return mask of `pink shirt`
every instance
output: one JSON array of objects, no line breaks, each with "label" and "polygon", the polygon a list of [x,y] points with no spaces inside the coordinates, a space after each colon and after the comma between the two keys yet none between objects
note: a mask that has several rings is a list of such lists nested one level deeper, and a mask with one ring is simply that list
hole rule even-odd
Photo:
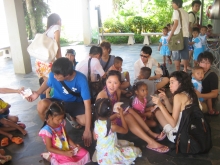
[{"label": "pink shirt", "polygon": [[145,111],[145,109],[147,104],[147,100],[148,99],[144,98],[144,103],[142,103],[136,96],[133,100],[132,105],[132,107],[136,110],[140,111],[140,113],[144,113]]}]

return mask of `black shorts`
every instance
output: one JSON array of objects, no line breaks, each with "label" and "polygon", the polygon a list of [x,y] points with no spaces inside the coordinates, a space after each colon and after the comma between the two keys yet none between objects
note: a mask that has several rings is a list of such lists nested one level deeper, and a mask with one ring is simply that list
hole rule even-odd
[{"label": "black shorts", "polygon": [[64,106],[66,114],[67,113],[71,115],[69,116],[75,117],[79,115],[81,115],[85,114],[85,109],[84,102],[65,102],[65,101],[54,98],[46,98],[53,102],[56,101],[64,102]]}]

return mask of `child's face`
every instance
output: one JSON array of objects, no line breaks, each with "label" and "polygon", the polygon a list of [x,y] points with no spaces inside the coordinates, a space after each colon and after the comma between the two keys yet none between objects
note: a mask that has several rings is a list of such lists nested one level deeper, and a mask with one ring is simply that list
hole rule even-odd
[{"label": "child's face", "polygon": [[119,90],[120,82],[117,76],[116,75],[112,75],[111,77],[110,75],[106,81],[106,84],[107,88],[110,93],[114,93],[118,88]]},{"label": "child's face", "polygon": [[109,49],[107,49],[104,47],[102,47],[102,54],[104,55],[108,55],[109,53]]},{"label": "child's face", "polygon": [[194,6],[192,8],[193,11],[197,13],[200,9],[200,4],[194,4]]},{"label": "child's face", "polygon": [[201,81],[204,77],[204,73],[203,69],[197,69],[197,71],[196,69],[192,75],[196,80]]},{"label": "child's face", "polygon": [[205,28],[201,28],[200,32],[201,32],[202,35],[205,35],[207,33],[207,29]]},{"label": "child's face", "polygon": [[165,29],[163,29],[162,33],[163,31],[163,35],[167,35],[168,31]]},{"label": "child's face", "polygon": [[138,79],[141,80],[139,79],[144,79],[144,77],[142,73],[142,71],[140,71],[139,74]]},{"label": "child's face", "polygon": [[147,86],[145,85],[141,85],[143,86],[139,87],[139,89],[135,91],[136,95],[141,98],[145,98],[146,97],[148,93]]},{"label": "child's face", "polygon": [[54,127],[58,127],[62,122],[64,118],[64,113],[63,115],[51,116],[50,115],[49,120],[51,120],[53,124]]},{"label": "child's face", "polygon": [[193,31],[192,33],[193,37],[194,38],[198,37],[199,33],[197,31]]},{"label": "child's face", "polygon": [[73,54],[69,53],[67,53],[65,57],[68,58],[72,63],[74,61],[75,57]]},{"label": "child's face", "polygon": [[114,64],[115,67],[118,71],[122,66],[122,62],[118,62]]}]

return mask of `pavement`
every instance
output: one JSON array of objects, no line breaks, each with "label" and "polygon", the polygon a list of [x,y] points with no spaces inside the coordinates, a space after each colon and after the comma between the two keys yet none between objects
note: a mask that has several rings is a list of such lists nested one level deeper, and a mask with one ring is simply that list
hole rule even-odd
[{"label": "pavement", "polygon": [[[37,113],[36,106],[39,100],[30,103],[25,100],[18,94],[0,94],[0,98],[11,104],[10,113],[19,117],[20,121],[26,124],[28,134],[24,137],[19,131],[14,131],[11,133],[15,136],[19,136],[24,139],[24,143],[19,145],[11,142],[8,146],[4,148],[7,154],[12,155],[12,161],[4,164],[9,165],[49,165],[50,163],[42,159],[40,155],[42,152],[46,152],[45,146],[42,140],[38,135],[39,130],[43,124],[39,118]],[[218,116],[213,117],[207,116],[207,118],[211,125],[213,146],[209,153],[197,155],[189,155],[175,154],[173,149],[173,144],[166,139],[160,143],[166,144],[171,147],[171,151],[165,154],[159,154],[146,148],[147,143],[130,133],[123,135],[119,135],[120,139],[125,139],[134,142],[136,146],[140,147],[143,153],[142,157],[136,159],[135,164],[138,165],[149,165],[153,164],[158,165],[220,165],[220,159],[219,155],[220,151],[220,117]],[[35,90],[39,88],[38,82],[38,78],[35,72],[34,63],[35,59],[31,58],[33,72],[25,75],[19,74],[15,74],[13,66],[12,59],[0,56],[0,87],[17,88],[22,86]],[[130,73],[132,83],[134,74],[133,69],[134,62],[139,59],[140,51],[143,45],[134,44],[136,45],[112,45],[112,55],[123,57],[123,70],[131,72]],[[75,49],[77,54],[76,57],[77,61],[83,60],[90,50],[90,46],[78,45],[72,45],[74,46],[62,47],[62,53],[64,56],[66,48],[71,48]],[[66,128],[69,136],[71,137],[73,141],[83,146],[82,138],[83,129],[77,130],[72,128],[68,123]],[[153,51],[152,56],[159,61],[158,62],[162,63],[162,58],[157,50],[157,46],[152,46]],[[90,148],[86,148],[92,156],[96,144],[94,141]],[[170,73],[174,70],[174,64],[170,65],[168,63],[167,67]],[[218,102],[216,109],[220,109],[220,103]],[[159,128],[155,128],[154,132],[160,132]],[[88,164],[97,164],[92,162]],[[4,136],[0,136],[1,139]]]}]

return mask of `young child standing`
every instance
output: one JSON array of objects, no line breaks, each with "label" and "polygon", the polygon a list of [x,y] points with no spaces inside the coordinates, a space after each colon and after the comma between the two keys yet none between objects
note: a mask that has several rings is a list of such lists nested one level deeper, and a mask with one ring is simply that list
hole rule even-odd
[{"label": "young child standing", "polygon": [[[201,94],[202,90],[202,81],[201,81],[204,77],[204,71],[202,67],[197,66],[193,68],[192,71],[192,81],[194,88],[200,92]],[[199,101],[202,102],[205,100],[203,98],[199,98]]]},{"label": "young child standing", "polygon": [[168,32],[168,28],[166,27],[163,28],[163,33],[162,37],[161,37],[159,42],[160,42],[158,49],[159,52],[160,50],[160,54],[164,56],[163,57],[164,65],[166,65],[166,57],[168,58],[169,64],[172,64],[172,62],[170,58],[170,51],[168,47],[168,45],[167,38],[169,37]]},{"label": "young child standing", "polygon": [[[154,127],[158,124],[153,120],[152,116],[153,117],[151,110],[155,109],[154,108],[153,106],[151,107],[146,108],[147,104],[147,100],[148,86],[142,81],[136,82],[133,86],[134,93],[135,95],[132,101],[132,107],[143,119],[149,127]],[[164,137],[165,139],[165,136]]]},{"label": "young child standing", "polygon": [[43,153],[42,156],[47,160],[51,162],[51,164],[56,165],[83,165],[89,162],[90,160],[90,156],[88,152],[77,144],[74,143],[68,136],[64,127],[65,125],[65,112],[62,104],[58,102],[52,102],[50,106],[46,113],[45,121],[44,124],[39,133],[39,136],[41,136],[45,144],[48,151],[48,153]]},{"label": "young child standing", "polygon": [[206,26],[202,26],[200,30],[200,32],[199,36],[202,42],[203,51],[206,51],[207,49],[206,45],[206,41],[207,35],[206,36],[207,31],[207,27]]},{"label": "young child standing", "polygon": [[98,164],[103,165],[110,164],[108,165],[119,164],[133,164],[135,159],[142,156],[142,152],[139,148],[135,147],[133,143],[123,140],[118,140],[117,137],[117,132],[122,134],[126,134],[128,131],[128,127],[126,123],[124,117],[123,110],[122,108],[118,108],[119,114],[117,116],[121,118],[122,126],[120,126],[111,123],[112,106],[110,100],[105,98],[101,98],[103,99],[99,99],[96,101],[95,108],[96,114],[98,118],[95,122],[94,135],[94,139],[97,139],[97,144],[96,148],[97,152],[97,160]]},{"label": "young child standing", "polygon": [[193,45],[194,49],[193,55],[194,65],[195,67],[197,64],[197,59],[199,55],[199,54],[203,52],[202,42],[199,36],[199,32],[200,32],[199,28],[195,27],[194,26],[192,33],[193,37],[192,42],[189,42],[190,45]]}]

